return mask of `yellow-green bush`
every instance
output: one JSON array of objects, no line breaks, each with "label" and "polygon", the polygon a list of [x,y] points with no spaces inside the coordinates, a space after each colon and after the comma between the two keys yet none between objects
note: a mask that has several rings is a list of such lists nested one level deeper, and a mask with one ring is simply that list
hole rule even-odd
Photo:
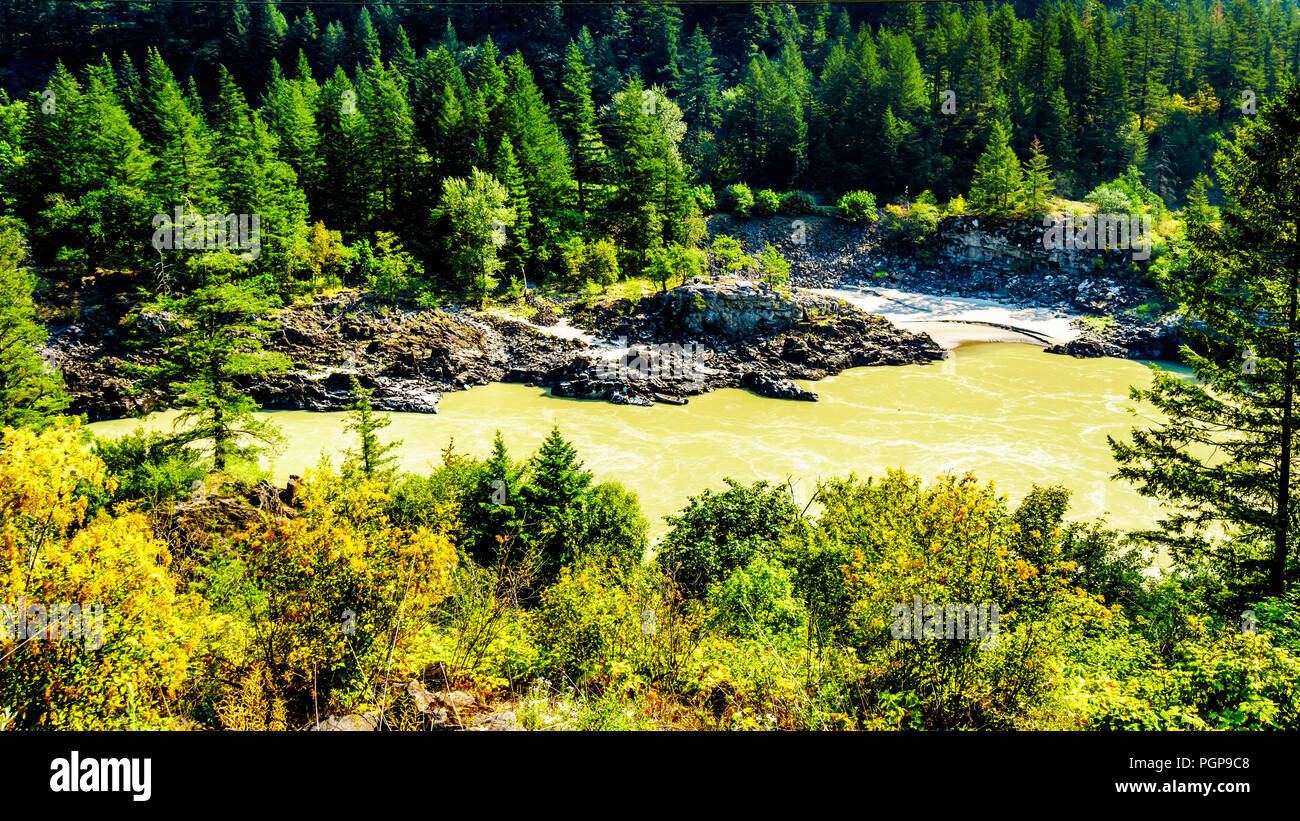
[{"label": "yellow-green bush", "polygon": [[10,629],[0,636],[0,706],[11,711],[13,726],[96,730],[159,727],[170,723],[168,705],[176,699],[192,659],[203,652],[205,643],[220,621],[207,616],[205,602],[179,590],[166,547],[154,537],[145,517],[125,507],[86,519],[88,499],[112,494],[116,486],[100,460],[82,448],[76,426],[48,430],[38,435],[22,430],[6,430],[0,456],[0,547],[3,557],[3,602],[10,607],[76,605],[83,609],[102,607],[102,647],[84,631],[81,639],[16,636]]}]

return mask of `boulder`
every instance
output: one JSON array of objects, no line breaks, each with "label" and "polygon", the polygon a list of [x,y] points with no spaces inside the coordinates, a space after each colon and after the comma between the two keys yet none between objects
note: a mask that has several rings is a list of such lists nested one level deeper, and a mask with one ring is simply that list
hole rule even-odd
[{"label": "boulder", "polygon": [[523,727],[519,726],[515,714],[511,711],[503,711],[487,714],[480,714],[474,718],[467,729],[475,731],[524,731]]},{"label": "boulder", "polygon": [[741,381],[741,386],[765,397],[783,399],[791,399],[803,401],[818,401],[818,395],[800,387],[791,380],[783,378],[775,378],[751,371],[744,374]]},{"label": "boulder", "polygon": [[308,729],[314,731],[374,731],[380,728],[381,722],[377,710],[364,713],[341,716],[328,716]]}]

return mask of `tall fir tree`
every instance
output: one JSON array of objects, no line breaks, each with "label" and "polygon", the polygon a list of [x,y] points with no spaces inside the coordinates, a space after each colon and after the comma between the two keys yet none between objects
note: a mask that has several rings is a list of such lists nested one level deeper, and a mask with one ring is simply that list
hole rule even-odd
[{"label": "tall fir tree", "polygon": [[1300,241],[1294,205],[1300,196],[1300,84],[1293,79],[1216,156],[1217,177],[1226,197],[1222,227],[1193,219],[1188,229],[1192,260],[1185,274],[1166,275],[1160,280],[1172,300],[1198,322],[1186,326],[1199,348],[1183,347],[1183,360],[1195,370],[1196,381],[1157,371],[1150,389],[1133,389],[1134,398],[1151,402],[1166,420],[1152,427],[1134,429],[1131,443],[1109,440],[1120,466],[1118,476],[1135,483],[1140,493],[1164,500],[1172,512],[1144,536],[1168,546],[1177,562],[1211,556],[1247,603],[1262,594],[1280,596],[1296,582],[1296,513],[1300,500],[1296,464],[1300,443],[1297,433],[1297,358],[1300,345]]},{"label": "tall fir tree", "polygon": [[977,162],[971,186],[969,199],[971,208],[982,213],[1000,216],[1011,216],[1019,211],[1023,203],[1023,176],[1020,164],[1010,146],[1007,131],[1000,121],[994,121],[986,150]]}]

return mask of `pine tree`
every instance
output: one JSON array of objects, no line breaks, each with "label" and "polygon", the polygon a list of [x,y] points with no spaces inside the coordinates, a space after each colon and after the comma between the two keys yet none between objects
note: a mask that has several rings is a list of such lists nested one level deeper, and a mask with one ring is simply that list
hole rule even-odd
[{"label": "pine tree", "polygon": [[192,262],[200,287],[181,297],[162,296],[147,308],[174,318],[156,365],[128,368],[143,378],[138,388],[162,391],[170,406],[182,409],[177,423],[186,427],[173,437],[176,444],[210,441],[216,470],[224,471],[250,459],[281,441],[275,426],[254,416],[259,407],[245,387],[247,382],[289,369],[289,361],[281,354],[265,350],[262,341],[274,324],[263,318],[276,306],[276,301],[251,285],[234,283],[233,276],[240,266],[239,260],[225,253],[205,254]]},{"label": "pine tree", "polygon": [[45,343],[47,336],[44,326],[37,320],[31,294],[36,280],[22,265],[25,253],[20,232],[14,221],[0,218],[0,427],[40,427],[65,409],[69,403],[60,372],[47,367],[36,347]]},{"label": "pine tree", "polygon": [[[1300,499],[1295,466],[1300,444],[1296,431],[1297,350],[1300,345],[1300,241],[1296,233],[1294,204],[1300,200],[1300,88],[1293,78],[1216,156],[1218,179],[1225,196],[1222,227],[1195,219],[1187,225],[1192,259],[1185,274],[1164,276],[1160,284],[1194,321],[1184,326],[1199,348],[1183,347],[1183,359],[1197,374],[1194,381],[1158,371],[1149,390],[1133,389],[1133,398],[1150,401],[1167,421],[1153,427],[1134,429],[1132,444],[1109,440],[1120,467],[1118,476],[1135,483],[1140,493],[1164,500],[1174,511],[1145,537],[1169,546],[1177,562],[1208,556],[1218,560],[1224,577],[1235,579],[1243,596],[1281,595],[1296,579],[1295,518]],[[1219,526],[1227,538],[1210,535]]]},{"label": "pine tree", "polygon": [[483,565],[508,562],[511,557],[510,553],[521,533],[525,514],[522,495],[522,468],[511,460],[500,431],[495,433],[491,455],[482,464],[461,503],[465,525],[464,532],[470,535],[464,546],[475,561]]},{"label": "pine tree", "polygon": [[500,112],[501,131],[510,138],[528,194],[534,217],[530,243],[534,249],[550,248],[558,241],[560,233],[559,212],[568,206],[573,186],[572,170],[568,153],[559,129],[551,117],[550,110],[521,56],[516,52],[506,60],[507,93]]},{"label": "pine tree", "polygon": [[313,95],[309,85],[310,73],[305,80],[277,77],[271,85],[261,114],[269,130],[278,140],[278,153],[293,169],[304,191],[312,192],[318,189],[322,163],[317,152],[320,139],[313,110]]},{"label": "pine tree", "polygon": [[208,212],[215,203],[214,173],[210,161],[210,136],[203,121],[190,109],[174,76],[156,49],[149,49],[145,64],[143,113],[140,131],[157,160],[149,187],[165,206],[187,205],[202,213]]},{"label": "pine tree", "polygon": [[509,231],[503,254],[507,273],[518,277],[526,283],[526,267],[531,257],[531,248],[528,235],[532,222],[532,212],[527,190],[515,158],[513,147],[508,136],[502,136],[494,166],[494,174],[507,193],[507,205],[514,215],[514,222]]},{"label": "pine tree", "polygon": [[1202,222],[1211,222],[1215,213],[1210,205],[1208,196],[1212,183],[1209,177],[1205,174],[1201,174],[1196,177],[1188,196],[1188,202],[1184,214],[1187,219]]},{"label": "pine tree", "polygon": [[556,577],[560,568],[568,564],[575,554],[580,528],[582,505],[592,479],[591,473],[585,470],[574,446],[564,439],[558,428],[553,428],[528,464],[528,482],[523,491],[529,513],[535,518],[536,527],[541,531],[536,538],[543,555],[542,584]]},{"label": "pine tree", "polygon": [[354,27],[352,41],[352,53],[354,61],[363,68],[368,68],[374,65],[378,65],[382,60],[382,50],[379,36],[372,22],[368,9],[363,6]]},{"label": "pine tree", "polygon": [[350,379],[350,392],[355,399],[346,408],[348,419],[345,430],[358,436],[358,449],[348,451],[344,469],[358,470],[366,479],[383,478],[391,475],[395,468],[397,458],[390,453],[401,445],[401,440],[382,442],[378,433],[391,424],[392,418],[375,414],[372,403],[373,390],[363,388],[354,375]]},{"label": "pine tree", "polygon": [[318,66],[325,75],[331,75],[337,69],[347,65],[350,50],[345,32],[340,22],[336,20],[328,24],[323,35],[318,39]]},{"label": "pine tree", "polygon": [[373,182],[378,198],[372,218],[375,227],[391,225],[409,196],[416,171],[414,164],[414,121],[406,92],[406,82],[397,71],[380,66],[376,61],[360,73],[358,91],[358,103],[363,119],[362,144],[366,160],[370,167],[369,177]]},{"label": "pine tree", "polygon": [[365,123],[359,108],[357,92],[342,68],[336,68],[333,77],[323,84],[317,97],[316,118],[320,139],[318,152],[321,159],[320,185],[310,198],[316,215],[353,236],[366,233],[366,224],[370,214],[370,199],[374,188],[369,178],[371,167],[365,156]]},{"label": "pine tree", "polygon": [[218,172],[218,186],[221,199],[232,214],[259,215],[259,245],[254,256],[254,271],[272,274],[285,294],[293,290],[297,273],[306,266],[307,220],[307,202],[293,169],[278,157],[274,138],[259,115],[249,109],[242,92],[223,67],[218,75],[218,95],[213,107],[213,154]]},{"label": "pine tree", "polygon": [[1024,165],[1024,184],[1025,204],[1028,214],[1035,217],[1046,213],[1048,201],[1054,195],[1054,186],[1050,167],[1039,140],[1035,138],[1031,145],[1031,157]]},{"label": "pine tree", "polygon": [[497,111],[506,96],[506,75],[499,61],[499,51],[489,36],[484,41],[479,50],[477,57],[468,73],[468,77],[472,90],[478,93],[481,97],[485,113],[494,128],[497,124]]},{"label": "pine tree", "polygon": [[969,196],[971,208],[982,213],[1003,216],[1008,216],[1017,213],[1023,204],[1023,191],[1021,166],[1009,144],[1007,132],[1000,121],[995,121],[984,153],[977,162]]},{"label": "pine tree", "polygon": [[717,128],[720,109],[720,83],[711,45],[701,28],[697,25],[688,43],[686,51],[682,58],[680,76],[677,86],[683,113],[693,132],[711,131]]},{"label": "pine tree", "polygon": [[562,92],[560,98],[560,121],[562,130],[572,149],[574,179],[577,183],[578,209],[585,219],[590,210],[589,201],[593,190],[602,183],[607,158],[605,146],[596,125],[595,107],[591,97],[590,73],[576,44],[570,40],[566,53],[566,62]]}]

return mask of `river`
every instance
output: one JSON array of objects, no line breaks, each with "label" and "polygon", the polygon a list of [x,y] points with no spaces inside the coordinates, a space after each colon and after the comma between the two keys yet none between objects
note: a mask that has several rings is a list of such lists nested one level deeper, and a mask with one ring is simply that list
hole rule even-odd
[{"label": "river", "polygon": [[[1105,436],[1123,436],[1139,418],[1128,413],[1130,384],[1146,385],[1151,377],[1145,364],[1119,359],[1079,359],[1045,353],[1040,345],[999,342],[960,344],[947,361],[921,366],[857,368],[805,386],[821,395],[818,403],[766,399],[742,390],[722,390],[692,398],[687,406],[636,407],[550,397],[546,390],[511,384],[492,384],[443,395],[438,415],[394,413],[386,435],[403,440],[399,461],[404,470],[427,471],[452,436],[459,452],[485,456],[498,428],[516,459],[531,454],[552,425],[558,425],[599,480],[618,480],[638,494],[655,537],[666,531],[662,516],[681,509],[688,495],[723,486],[723,479],[791,481],[800,500],[807,500],[820,476],[881,474],[889,467],[900,467],[926,478],[946,472],[972,472],[1010,494],[1013,503],[1034,484],[1061,483],[1074,492],[1070,517],[1105,516],[1115,527],[1134,528],[1153,524],[1159,506],[1108,477],[1115,469]],[[349,445],[342,412],[272,411],[263,413],[283,430],[289,444],[270,466],[279,483],[317,462],[322,451],[337,455]],[[126,432],[141,423],[128,419],[94,423],[89,427],[100,435]],[[147,418],[149,427],[169,427],[174,411]]]}]

